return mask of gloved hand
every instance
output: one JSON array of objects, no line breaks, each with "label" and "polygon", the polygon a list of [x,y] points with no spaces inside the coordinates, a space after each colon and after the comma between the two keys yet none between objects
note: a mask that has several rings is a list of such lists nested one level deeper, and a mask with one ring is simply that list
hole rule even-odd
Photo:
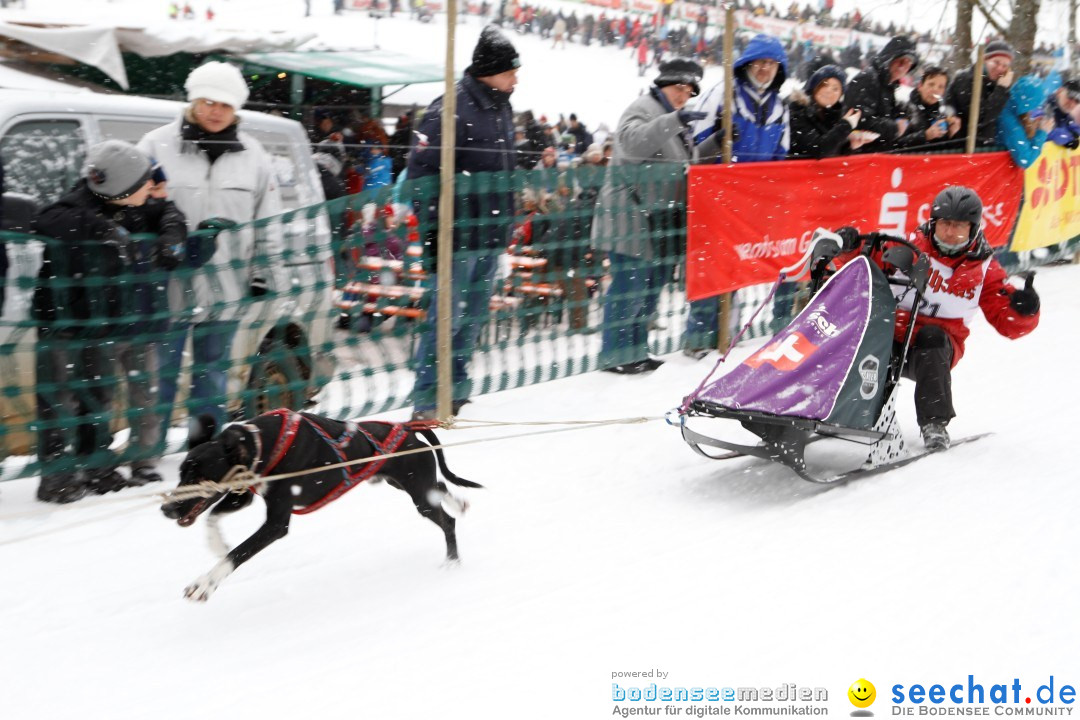
[{"label": "gloved hand", "polygon": [[676,112],[677,116],[681,123],[688,126],[695,122],[705,119],[709,113],[700,111],[684,108]]},{"label": "gloved hand", "polygon": [[1013,291],[1011,295],[1010,302],[1011,307],[1019,314],[1023,316],[1032,316],[1038,313],[1040,309],[1040,299],[1033,287],[1034,274],[1027,275],[1024,287]]},{"label": "gloved hand", "polygon": [[187,241],[186,256],[188,265],[195,268],[203,266],[215,254],[217,236],[221,231],[231,229],[237,226],[236,222],[225,218],[213,217],[200,222],[196,229],[197,233],[189,237]]},{"label": "gloved hand", "polygon": [[843,239],[842,252],[846,253],[854,250],[861,245],[860,232],[852,226],[843,226],[834,232]]},{"label": "gloved hand", "polygon": [[152,263],[155,268],[168,271],[176,268],[181,263],[181,259],[177,253],[168,242],[159,239],[154,245],[151,251],[151,259]]}]

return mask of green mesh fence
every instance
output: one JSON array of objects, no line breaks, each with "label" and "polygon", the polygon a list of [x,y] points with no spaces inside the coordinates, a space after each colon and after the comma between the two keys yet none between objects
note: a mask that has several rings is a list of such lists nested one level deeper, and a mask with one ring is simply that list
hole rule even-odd
[{"label": "green mesh fence", "polygon": [[[435,402],[433,386],[414,393],[418,376],[434,376],[433,322],[437,179],[424,177],[226,230],[197,233],[185,244],[186,264],[166,272],[148,260],[155,237],[134,236],[109,242],[3,233],[8,264],[0,329],[0,478],[116,466],[183,449],[188,418],[211,412],[223,423],[282,406],[346,418]],[[649,351],[660,356],[682,348],[688,313],[684,290],[685,215],[682,167],[638,167],[606,169],[589,168],[458,176],[456,187],[454,326],[459,338],[455,368],[469,367],[467,383],[458,375],[453,394],[461,399],[590,371],[633,358],[600,355],[603,334],[627,331],[631,322],[618,312],[620,302],[647,300],[654,309],[646,330]],[[595,240],[594,225],[602,216],[615,223],[618,249],[631,242],[647,243],[649,259],[632,268],[625,288],[612,287],[613,259],[602,250],[613,241]],[[1051,261],[1075,252],[1076,240],[1051,249],[1002,257],[1011,271]],[[737,292],[733,326],[743,323],[769,290],[756,287]],[[766,306],[749,335],[768,335],[781,321]],[[642,290],[641,273],[652,273],[652,290]],[[38,277],[47,256],[48,277]]]}]

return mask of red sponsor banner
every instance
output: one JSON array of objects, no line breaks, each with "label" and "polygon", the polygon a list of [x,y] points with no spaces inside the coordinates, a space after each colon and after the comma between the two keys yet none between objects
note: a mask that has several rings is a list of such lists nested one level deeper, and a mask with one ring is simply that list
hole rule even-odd
[{"label": "red sponsor banner", "polygon": [[1014,165],[1006,151],[972,155],[866,155],[821,160],[691,166],[689,175],[688,194],[687,295],[692,301],[775,280],[780,270],[795,263],[805,251],[816,227],[831,229],[852,224],[864,232],[879,231],[905,237],[929,217],[930,202],[947,185],[965,185],[974,189],[984,201],[984,231],[993,246],[1008,243],[1023,195],[1023,172]]}]

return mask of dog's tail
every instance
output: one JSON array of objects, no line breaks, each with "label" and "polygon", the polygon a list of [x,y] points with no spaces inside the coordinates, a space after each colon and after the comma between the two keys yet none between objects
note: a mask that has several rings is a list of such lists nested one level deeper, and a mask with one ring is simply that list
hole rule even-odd
[{"label": "dog's tail", "polygon": [[420,428],[415,431],[422,435],[432,446],[438,461],[438,465],[444,477],[452,483],[462,487],[479,488],[483,488],[483,485],[461,478],[449,470],[445,461],[444,454],[439,446],[440,442],[435,434],[432,430],[424,428]]}]

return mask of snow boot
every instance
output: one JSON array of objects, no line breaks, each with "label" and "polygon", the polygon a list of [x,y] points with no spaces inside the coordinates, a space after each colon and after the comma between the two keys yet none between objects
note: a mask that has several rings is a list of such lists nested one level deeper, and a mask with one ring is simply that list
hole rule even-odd
[{"label": "snow boot", "polygon": [[61,503],[70,503],[82,499],[89,491],[84,477],[78,473],[56,473],[58,474],[43,475],[37,490],[37,499],[42,502]]},{"label": "snow boot", "polygon": [[130,478],[127,481],[127,486],[131,486],[140,487],[153,482],[163,482],[163,477],[152,467],[143,466],[132,469]]},{"label": "snow boot", "polygon": [[100,468],[90,470],[86,473],[90,490],[95,493],[101,495],[131,486],[126,479],[114,468]]},{"label": "snow boot", "polygon": [[945,423],[932,421],[927,423],[921,427],[921,432],[924,445],[929,452],[937,451],[949,449],[951,441]]}]

